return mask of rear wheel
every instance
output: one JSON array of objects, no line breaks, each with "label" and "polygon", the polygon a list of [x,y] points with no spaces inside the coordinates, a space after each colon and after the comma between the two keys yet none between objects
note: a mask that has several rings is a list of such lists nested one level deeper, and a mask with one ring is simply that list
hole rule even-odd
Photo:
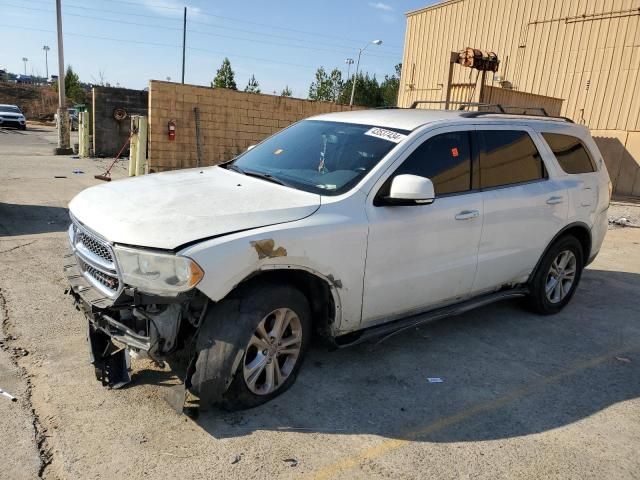
[{"label": "rear wheel", "polygon": [[574,236],[567,236],[559,239],[547,252],[543,258],[531,282],[530,304],[536,312],[547,315],[557,313],[569,303],[579,283],[584,265],[582,245]]}]

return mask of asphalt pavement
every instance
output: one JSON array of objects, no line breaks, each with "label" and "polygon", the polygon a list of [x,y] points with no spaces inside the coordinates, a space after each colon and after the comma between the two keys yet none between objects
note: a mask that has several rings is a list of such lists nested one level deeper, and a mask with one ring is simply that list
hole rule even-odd
[{"label": "asphalt pavement", "polygon": [[[178,381],[170,366],[159,368],[146,361],[134,362],[133,383],[122,390],[107,390],[96,381],[88,359],[84,319],[64,293],[66,285],[62,270],[68,222],[67,203],[78,191],[101,182],[92,177],[106,168],[110,161],[51,156],[56,137],[51,127],[35,126],[25,132],[0,129],[0,387],[17,397],[17,403],[0,396],[0,478],[95,479],[130,478],[299,478],[518,479],[522,478],[633,479],[640,475],[640,229],[616,228],[609,231],[601,254],[585,273],[573,302],[559,315],[543,317],[528,312],[519,301],[500,303],[399,334],[380,344],[372,343],[334,352],[319,344],[311,348],[296,384],[282,396],[259,408],[235,414],[212,410],[195,419],[176,414],[164,400],[167,389]],[[114,179],[126,176],[126,162],[115,165]],[[429,383],[431,377],[441,377],[442,383]]]}]

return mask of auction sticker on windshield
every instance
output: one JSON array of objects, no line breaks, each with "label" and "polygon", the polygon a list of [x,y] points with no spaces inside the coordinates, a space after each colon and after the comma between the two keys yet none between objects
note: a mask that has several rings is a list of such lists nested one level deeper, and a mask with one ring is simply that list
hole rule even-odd
[{"label": "auction sticker on windshield", "polygon": [[404,140],[408,136],[393,131],[377,127],[373,127],[364,134],[371,136],[387,140],[395,143],[399,143]]}]

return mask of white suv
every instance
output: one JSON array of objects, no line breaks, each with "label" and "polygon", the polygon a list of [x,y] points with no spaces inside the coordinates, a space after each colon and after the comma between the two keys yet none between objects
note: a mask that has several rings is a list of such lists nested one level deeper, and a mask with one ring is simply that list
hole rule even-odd
[{"label": "white suv", "polygon": [[584,267],[596,257],[605,236],[611,185],[603,160],[587,129],[565,119],[472,112],[399,109],[326,114],[301,121],[274,135],[225,165],[149,175],[88,188],[71,201],[70,252],[65,267],[73,296],[87,314],[93,362],[99,379],[115,388],[129,381],[129,354],[161,361],[181,349],[192,353],[184,378],[185,387],[200,397],[201,406],[216,403],[232,409],[256,406],[285,391],[293,382],[313,332],[329,337],[337,346],[349,345],[506,298],[527,297],[531,307],[542,315],[558,312],[571,300]]}]

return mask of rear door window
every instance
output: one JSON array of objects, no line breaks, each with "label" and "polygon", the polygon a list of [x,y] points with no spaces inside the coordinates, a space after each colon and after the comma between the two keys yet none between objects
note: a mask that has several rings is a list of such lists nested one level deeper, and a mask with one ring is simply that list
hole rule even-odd
[{"label": "rear door window", "polygon": [[546,171],[541,156],[529,134],[525,131],[511,130],[479,130],[478,135],[480,146],[480,187],[484,189],[535,181],[546,178]]},{"label": "rear door window", "polygon": [[433,182],[436,196],[464,192],[470,190],[471,178],[471,154],[469,132],[465,131],[456,131],[437,135],[427,140],[412,153],[395,172],[394,176],[405,174],[410,174],[428,178]]},{"label": "rear door window", "polygon": [[571,174],[589,173],[597,170],[585,148],[578,138],[568,135],[549,133],[542,133],[542,135],[550,147],[564,172]]}]

